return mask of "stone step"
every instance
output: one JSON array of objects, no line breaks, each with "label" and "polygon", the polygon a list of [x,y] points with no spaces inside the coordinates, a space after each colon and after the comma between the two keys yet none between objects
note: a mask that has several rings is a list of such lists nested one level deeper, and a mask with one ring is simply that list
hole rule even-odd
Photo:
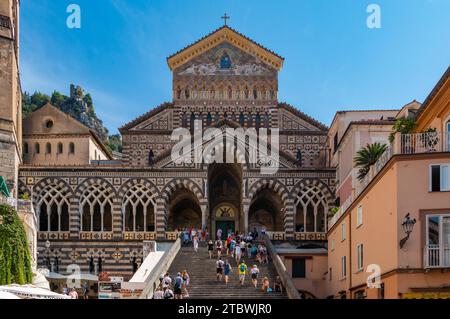
[{"label": "stone step", "polygon": [[258,265],[260,271],[257,288],[252,285],[249,273],[246,277],[244,286],[240,286],[236,259],[229,256],[222,256],[222,260],[228,259],[232,267],[232,272],[229,277],[228,287],[223,281],[217,281],[215,265],[218,257],[214,254],[212,259],[209,258],[205,243],[200,243],[199,251],[195,253],[191,245],[183,246],[175,258],[169,270],[171,277],[176,276],[176,273],[184,270],[188,271],[190,278],[190,285],[188,286],[189,298],[194,299],[287,299],[286,293],[266,293],[261,290],[261,285],[263,277],[268,277],[271,286],[277,275],[276,271],[271,263],[267,264],[258,264],[252,259],[246,256],[243,258],[249,268],[254,264]]}]

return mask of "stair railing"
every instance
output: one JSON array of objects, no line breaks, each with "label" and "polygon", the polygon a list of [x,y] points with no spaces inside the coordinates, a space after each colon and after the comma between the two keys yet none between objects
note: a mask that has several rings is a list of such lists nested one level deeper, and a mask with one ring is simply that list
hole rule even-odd
[{"label": "stair railing", "polygon": [[181,247],[181,241],[179,237],[167,252],[163,256],[153,269],[148,277],[145,282],[146,284],[140,297],[140,299],[153,299],[153,294],[160,282],[160,276],[166,272],[167,272],[171,265],[174,259],[178,253]]},{"label": "stair railing", "polygon": [[274,247],[270,239],[267,235],[264,235],[264,239],[268,254],[271,258],[275,268],[282,282],[284,288],[290,300],[291,299],[302,299],[299,293],[292,280],[291,276],[287,273],[286,268],[282,261],[280,257],[276,252]]}]

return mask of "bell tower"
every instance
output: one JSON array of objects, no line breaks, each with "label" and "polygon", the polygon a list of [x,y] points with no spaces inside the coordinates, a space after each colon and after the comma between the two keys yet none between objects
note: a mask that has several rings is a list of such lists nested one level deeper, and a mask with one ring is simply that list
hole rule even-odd
[{"label": "bell tower", "polygon": [[5,180],[11,196],[17,197],[17,185],[18,167],[21,162],[22,154],[22,121],[21,90],[19,74],[19,12],[20,0],[2,0],[0,3],[0,65],[1,69],[0,76],[0,176]]}]

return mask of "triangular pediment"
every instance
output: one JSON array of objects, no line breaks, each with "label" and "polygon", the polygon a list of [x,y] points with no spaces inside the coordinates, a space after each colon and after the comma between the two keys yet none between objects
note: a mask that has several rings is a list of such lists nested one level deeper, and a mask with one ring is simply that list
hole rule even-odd
[{"label": "triangular pediment", "polygon": [[173,55],[167,58],[168,64],[172,71],[191,61],[200,55],[224,43],[227,43],[254,57],[266,65],[279,71],[282,67],[284,59],[278,55],[252,40],[233,29],[227,26],[224,26],[213,32],[194,43],[186,47]]},{"label": "triangular pediment", "polygon": [[120,132],[131,131],[154,131],[169,130],[173,129],[172,126],[172,114],[171,109],[173,105],[170,103],[164,103],[128,123],[119,129]]},{"label": "triangular pediment", "polygon": [[279,103],[279,120],[280,130],[287,131],[305,131],[314,132],[312,131],[321,132],[325,132],[329,129],[325,125],[316,120],[302,112],[290,105],[286,103]]},{"label": "triangular pediment", "polygon": [[77,120],[49,103],[48,103],[32,113],[23,120],[23,135],[35,135],[43,134],[50,135],[77,134],[90,134],[91,130],[83,124]]}]

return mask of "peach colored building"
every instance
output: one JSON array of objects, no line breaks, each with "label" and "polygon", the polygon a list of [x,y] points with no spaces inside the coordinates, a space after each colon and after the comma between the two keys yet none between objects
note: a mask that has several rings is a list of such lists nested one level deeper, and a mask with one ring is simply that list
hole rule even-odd
[{"label": "peach colored building", "polygon": [[75,119],[50,104],[46,104],[23,120],[23,156],[25,165],[51,165],[55,166],[80,165],[89,165],[94,161],[112,160],[112,158],[109,152],[93,131]]},{"label": "peach colored building", "polygon": [[387,144],[389,135],[392,129],[398,110],[366,110],[362,111],[341,111],[337,112],[333,120],[328,133],[329,147],[331,151],[331,166],[337,169],[336,194],[337,202],[342,204],[351,198],[352,194],[351,191],[355,184],[355,177],[358,170],[353,167],[353,158],[360,149],[370,143],[379,142],[383,144]]},{"label": "peach colored building", "polygon": [[450,67],[417,112],[416,119],[416,133],[402,135],[397,133],[394,142],[371,169],[367,177],[353,189],[354,199],[345,207],[341,207],[337,214],[330,220],[328,236],[328,295],[337,298],[450,298],[450,275],[447,271],[450,267],[450,149],[449,140],[450,118]]}]

